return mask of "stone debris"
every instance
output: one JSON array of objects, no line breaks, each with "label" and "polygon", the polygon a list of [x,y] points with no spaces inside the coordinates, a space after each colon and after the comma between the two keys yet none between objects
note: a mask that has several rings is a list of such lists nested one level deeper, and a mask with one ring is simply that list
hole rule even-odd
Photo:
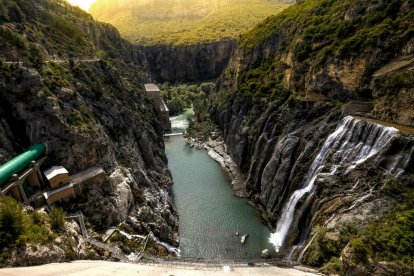
[{"label": "stone debris", "polygon": [[261,253],[261,257],[264,258],[269,258],[270,257],[270,253],[268,249],[264,249]]},{"label": "stone debris", "polygon": [[246,241],[249,235],[247,233],[245,236],[244,234],[241,238],[241,244],[244,244]]}]

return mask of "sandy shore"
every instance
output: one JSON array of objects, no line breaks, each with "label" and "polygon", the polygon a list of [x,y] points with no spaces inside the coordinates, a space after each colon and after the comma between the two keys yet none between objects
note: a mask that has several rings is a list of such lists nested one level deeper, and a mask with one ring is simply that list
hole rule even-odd
[{"label": "sandy shore", "polygon": [[295,269],[272,267],[263,267],[233,268],[229,273],[218,269],[210,270],[199,270],[180,268],[162,267],[140,264],[134,264],[99,261],[77,261],[69,263],[57,263],[31,267],[15,268],[10,268],[0,269],[0,275],[5,276],[13,276],[28,275],[32,276],[77,275],[85,276],[96,275],[103,276],[108,275],[163,275],[167,276],[172,275],[181,275],[185,276],[190,275],[243,275],[249,276],[256,275],[264,275],[303,276],[318,275],[316,274]]}]

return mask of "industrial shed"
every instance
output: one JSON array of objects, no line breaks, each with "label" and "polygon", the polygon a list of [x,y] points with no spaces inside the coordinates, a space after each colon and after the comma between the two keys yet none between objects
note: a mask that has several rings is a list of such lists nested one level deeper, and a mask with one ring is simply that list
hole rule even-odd
[{"label": "industrial shed", "polygon": [[49,183],[51,188],[54,189],[62,185],[68,184],[70,182],[69,173],[63,166],[55,166],[43,172],[45,173],[44,174]]},{"label": "industrial shed", "polygon": [[68,184],[66,185],[60,186],[60,187],[51,191],[46,192],[43,194],[46,201],[48,205],[51,205],[56,202],[64,201],[68,201],[71,199],[76,197],[75,191],[73,187],[73,184]]}]

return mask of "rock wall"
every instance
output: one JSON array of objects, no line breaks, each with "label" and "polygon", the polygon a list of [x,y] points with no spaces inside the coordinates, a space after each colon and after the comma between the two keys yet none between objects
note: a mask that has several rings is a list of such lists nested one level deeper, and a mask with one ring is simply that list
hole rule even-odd
[{"label": "rock wall", "polygon": [[[248,196],[261,212],[271,227],[275,229],[290,198],[297,190],[301,189],[309,176],[310,169],[326,140],[339,126],[345,116],[333,104],[324,102],[295,101],[281,105],[275,104],[265,107],[249,101],[236,98],[231,100],[225,108],[212,108],[210,113],[223,131],[226,144],[231,155],[244,174],[246,180],[244,184]],[[379,191],[384,187],[380,184],[384,174],[404,175],[414,173],[412,165],[414,161],[414,138],[402,132],[388,141],[375,156],[351,168],[355,164],[348,160],[350,155],[344,159],[335,152],[341,152],[335,147],[349,145],[356,154],[362,145],[365,150],[371,147],[369,143],[377,141],[382,126],[362,120],[356,129],[347,131],[348,141],[344,140],[332,146],[332,152],[325,156],[329,159],[317,175],[313,189],[298,201],[292,222],[280,253],[288,254],[292,245],[298,244],[305,241],[313,225],[331,223],[332,228],[351,219],[365,223],[367,218],[380,214],[386,211],[390,204],[384,204],[384,197]],[[382,202],[384,208],[380,208],[372,202]],[[365,215],[359,216],[354,215],[363,209]]]},{"label": "rock wall", "polygon": [[[302,1],[276,16],[271,17],[242,37],[229,61],[229,66],[218,80],[217,91],[199,105],[199,120],[208,113],[224,133],[225,142],[233,159],[246,177],[246,192],[274,228],[279,219],[283,208],[292,194],[301,186],[310,166],[327,138],[336,128],[346,115],[339,110],[343,104],[350,103],[341,109],[350,113],[410,126],[414,126],[412,114],[412,75],[412,35],[404,32],[391,35],[370,44],[360,51],[339,54],[342,48],[334,44],[330,36],[318,33],[319,29],[324,31],[332,18],[341,18],[355,29],[347,34],[353,39],[360,28],[356,19],[371,15],[373,11],[389,8],[389,2],[354,1],[355,5],[341,6],[339,1],[331,1],[323,7],[312,1]],[[297,212],[296,223],[302,225],[297,229],[293,227],[288,247],[300,241],[313,223],[323,221],[321,214],[327,207],[310,198]],[[315,192],[324,203],[333,201],[332,194],[324,194],[328,191],[342,193],[349,188],[348,183],[353,181],[351,174],[330,180],[324,188]],[[398,138],[391,153],[386,153],[386,159],[397,160],[400,155],[412,162],[412,138]],[[396,24],[410,21],[412,1],[400,1],[392,10]],[[368,164],[369,169],[378,179],[388,165]],[[316,29],[308,28],[305,18],[319,18],[321,12],[324,16]],[[349,201],[340,201],[334,206],[346,209]],[[360,172],[360,179],[369,179],[372,177]],[[332,52],[324,53],[323,49],[329,44]],[[360,109],[354,101],[363,102]],[[319,39],[315,39],[314,33],[320,34]],[[374,110],[364,109],[369,106],[374,106]],[[400,41],[397,47],[392,41]]]},{"label": "rock wall", "polygon": [[[2,148],[7,151],[7,145],[12,145],[13,150],[1,158],[5,160],[33,144],[40,142],[48,144],[49,153],[45,166],[64,165],[72,174],[96,165],[103,167],[110,177],[105,184],[97,183],[96,187],[89,187],[89,191],[85,195],[86,204],[84,208],[85,214],[93,221],[93,225],[101,229],[128,220],[133,221],[133,225],[140,233],[152,231],[162,239],[174,244],[178,243],[177,229],[178,221],[174,205],[170,197],[172,181],[164,152],[163,133],[162,127],[154,115],[152,105],[145,93],[120,76],[120,70],[103,61],[96,62],[81,62],[71,69],[63,65],[56,65],[53,70],[68,70],[66,75],[61,76],[67,81],[65,87],[41,87],[48,81],[46,76],[33,69],[24,68],[10,69],[9,73],[22,76],[18,79],[1,79],[0,105],[3,128],[11,130],[2,134]],[[79,71],[94,71],[95,81],[99,79],[100,89],[94,92],[88,76],[80,76]],[[143,221],[138,213],[144,208],[149,208],[153,212]]]},{"label": "rock wall", "polygon": [[[217,82],[218,90],[196,105],[197,120],[203,121],[208,114],[218,124],[224,135],[224,141],[232,158],[240,168],[246,180],[244,184],[246,192],[275,233],[271,238],[280,254],[295,261],[302,259],[303,255],[292,249],[294,245],[307,246],[312,227],[317,225],[327,230],[331,236],[339,235],[341,227],[355,222],[362,229],[394,208],[396,201],[384,193],[388,177],[413,177],[414,147],[413,128],[413,72],[412,33],[405,32],[407,25],[412,23],[412,1],[400,1],[392,8],[394,27],[403,22],[400,33],[393,32],[381,39],[374,37],[357,49],[348,48],[349,44],[338,46],[345,41],[354,41],[367,25],[359,26],[357,18],[368,18],[378,10],[385,10],[391,3],[386,1],[354,1],[349,5],[341,5],[340,1],[330,1],[320,5],[313,1],[301,1],[280,15],[268,18],[243,37],[235,49],[227,68]],[[342,127],[344,118],[350,114],[365,117],[352,128],[345,130],[346,138],[331,145],[333,152],[325,152],[323,164],[315,171],[312,165],[316,163],[328,138]],[[338,17],[353,30],[345,34],[350,37],[336,40],[324,33]],[[391,123],[397,123],[402,131],[377,148],[373,143],[380,139],[382,131]],[[341,248],[345,273],[356,274],[349,267],[349,246]],[[381,269],[376,263],[364,268],[376,274]],[[314,244],[313,253],[326,244]],[[373,147],[376,153],[372,156],[368,156]],[[289,206],[293,208],[294,212],[287,212]],[[305,190],[310,181],[313,186]]]},{"label": "rock wall", "polygon": [[163,129],[154,113],[153,106],[143,89],[143,84],[149,82],[145,57],[141,49],[124,41],[113,26],[95,21],[89,14],[62,1],[41,0],[37,1],[9,1],[1,4],[1,17],[7,24],[2,24],[2,32],[15,39],[7,39],[9,51],[0,51],[0,56],[9,61],[9,54],[15,55],[11,61],[22,60],[24,62],[0,62],[0,161],[4,162],[36,143],[42,142],[48,145],[48,157],[43,167],[61,165],[67,168],[71,175],[96,165],[104,168],[107,175],[106,181],[86,186],[85,195],[69,205],[67,209],[81,209],[93,227],[100,230],[126,221],[138,232],[146,234],[151,231],[161,239],[174,245],[178,244],[178,219],[171,195],[172,181],[164,152]]},{"label": "rock wall", "polygon": [[235,45],[235,41],[231,40],[222,41],[192,45],[178,46],[171,46],[163,45],[147,47],[143,48],[153,80],[159,82],[194,82],[212,79],[219,77],[226,67]]},{"label": "rock wall", "polygon": [[[411,13],[413,6],[412,1],[399,1],[394,10],[393,18],[394,26],[402,32],[393,31],[386,36],[369,38],[371,42],[360,45],[360,49],[351,47],[346,43],[339,47],[338,43],[355,40],[358,34],[362,33],[363,26],[358,26],[358,20],[372,16],[375,12],[387,9],[391,3],[387,1],[354,1],[350,6],[340,6],[340,1],[333,1],[323,7],[318,7],[318,3],[310,1],[301,1],[300,4],[294,5],[277,16],[271,17],[255,27],[240,40],[230,59],[228,67],[220,78],[220,86],[223,91],[240,92],[244,86],[252,94],[258,93],[259,88],[269,88],[261,96],[274,87],[266,87],[267,83],[280,84],[298,97],[313,100],[338,101],[339,102],[360,101],[373,103],[374,107],[371,116],[376,118],[414,127],[413,92],[412,88],[414,80],[413,35],[409,30],[412,26]],[[333,43],[335,34],[324,35],[323,32],[329,24],[329,20],[336,20],[339,17],[352,31],[346,34],[350,36]],[[316,25],[308,28],[314,18],[318,18],[320,11],[326,17]],[[303,18],[302,14],[307,14],[310,22]],[[377,30],[378,26],[372,26],[372,31]]]}]

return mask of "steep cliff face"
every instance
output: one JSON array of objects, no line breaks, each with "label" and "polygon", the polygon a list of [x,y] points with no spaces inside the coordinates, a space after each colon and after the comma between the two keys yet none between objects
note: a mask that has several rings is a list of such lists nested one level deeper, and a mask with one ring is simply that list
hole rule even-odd
[{"label": "steep cliff face", "polygon": [[[344,224],[355,223],[365,226],[395,208],[396,200],[383,193],[388,184],[386,178],[413,177],[414,150],[412,106],[413,94],[412,31],[413,1],[303,1],[279,15],[266,20],[241,39],[230,60],[230,65],[218,81],[218,91],[211,94],[208,100],[198,104],[200,121],[208,113],[222,130],[231,155],[245,176],[245,188],[249,196],[275,231],[272,241],[280,253],[295,260],[302,260],[303,255],[291,250],[293,245],[305,245],[312,227],[317,226],[330,228],[330,235],[337,237]],[[320,265],[325,263],[313,255],[318,251],[313,248],[309,254],[303,250],[307,264]],[[365,118],[345,117],[351,114],[407,125],[399,127],[401,132],[383,125],[388,123]],[[364,273],[355,269],[354,273]],[[368,274],[374,270],[364,270]]]},{"label": "steep cliff face", "polygon": [[379,119],[390,120],[407,125],[414,125],[412,110],[408,107],[413,105],[412,91],[413,83],[413,1],[348,1],[342,2],[322,1],[304,1],[289,8],[280,14],[269,18],[254,28],[242,38],[230,61],[230,65],[221,82],[224,89],[238,92],[244,95],[271,98],[279,93],[273,87],[284,87],[299,97],[313,100],[356,101],[373,102],[375,106],[372,114]]},{"label": "steep cliff face", "polygon": [[227,65],[236,42],[232,40],[224,40],[218,42],[195,44],[196,45],[174,46],[168,46],[164,45],[147,47],[143,48],[148,64],[151,75],[153,79],[159,82],[190,82],[207,80],[217,78],[223,71]]},{"label": "steep cliff face", "polygon": [[[401,131],[382,125],[385,122],[375,121],[365,118],[346,116],[333,103],[313,101],[293,100],[283,104],[273,103],[269,105],[237,97],[230,100],[226,107],[214,107],[210,109],[210,114],[223,131],[228,150],[244,175],[244,188],[250,199],[261,212],[262,216],[275,233],[270,237],[279,254],[294,261],[303,261],[307,264],[320,267],[331,259],[319,256],[318,248],[328,248],[333,239],[337,244],[327,256],[339,256],[347,242],[342,241],[343,229],[356,224],[358,229],[365,229],[369,224],[398,207],[399,189],[393,191],[393,184],[388,179],[413,177],[414,147],[413,129],[402,127]],[[343,268],[347,273],[356,274],[373,273],[377,264],[371,263],[372,267],[352,263],[354,256],[349,248],[343,259],[344,264],[350,262],[349,268]],[[305,250],[311,237],[311,229],[317,226],[324,228],[326,232],[313,232],[313,236],[320,234],[329,237],[316,245],[311,245],[312,250]],[[389,271],[400,271],[396,269],[391,267]],[[300,250],[294,251],[295,246],[299,246]]]},{"label": "steep cliff face", "polygon": [[114,27],[96,22],[87,14],[70,6],[64,1],[5,1],[1,2],[2,37],[9,38],[2,43],[0,70],[0,161],[5,161],[35,143],[42,142],[48,145],[49,153],[45,166],[62,165],[72,174],[93,166],[102,166],[107,174],[106,181],[87,187],[84,196],[71,205],[83,211],[91,225],[100,231],[124,221],[141,233],[146,234],[151,231],[162,240],[177,245],[178,241],[178,218],[171,196],[172,181],[164,151],[163,130],[153,111],[153,106],[143,90],[143,84],[149,81],[144,54],[140,50],[122,40]]}]

